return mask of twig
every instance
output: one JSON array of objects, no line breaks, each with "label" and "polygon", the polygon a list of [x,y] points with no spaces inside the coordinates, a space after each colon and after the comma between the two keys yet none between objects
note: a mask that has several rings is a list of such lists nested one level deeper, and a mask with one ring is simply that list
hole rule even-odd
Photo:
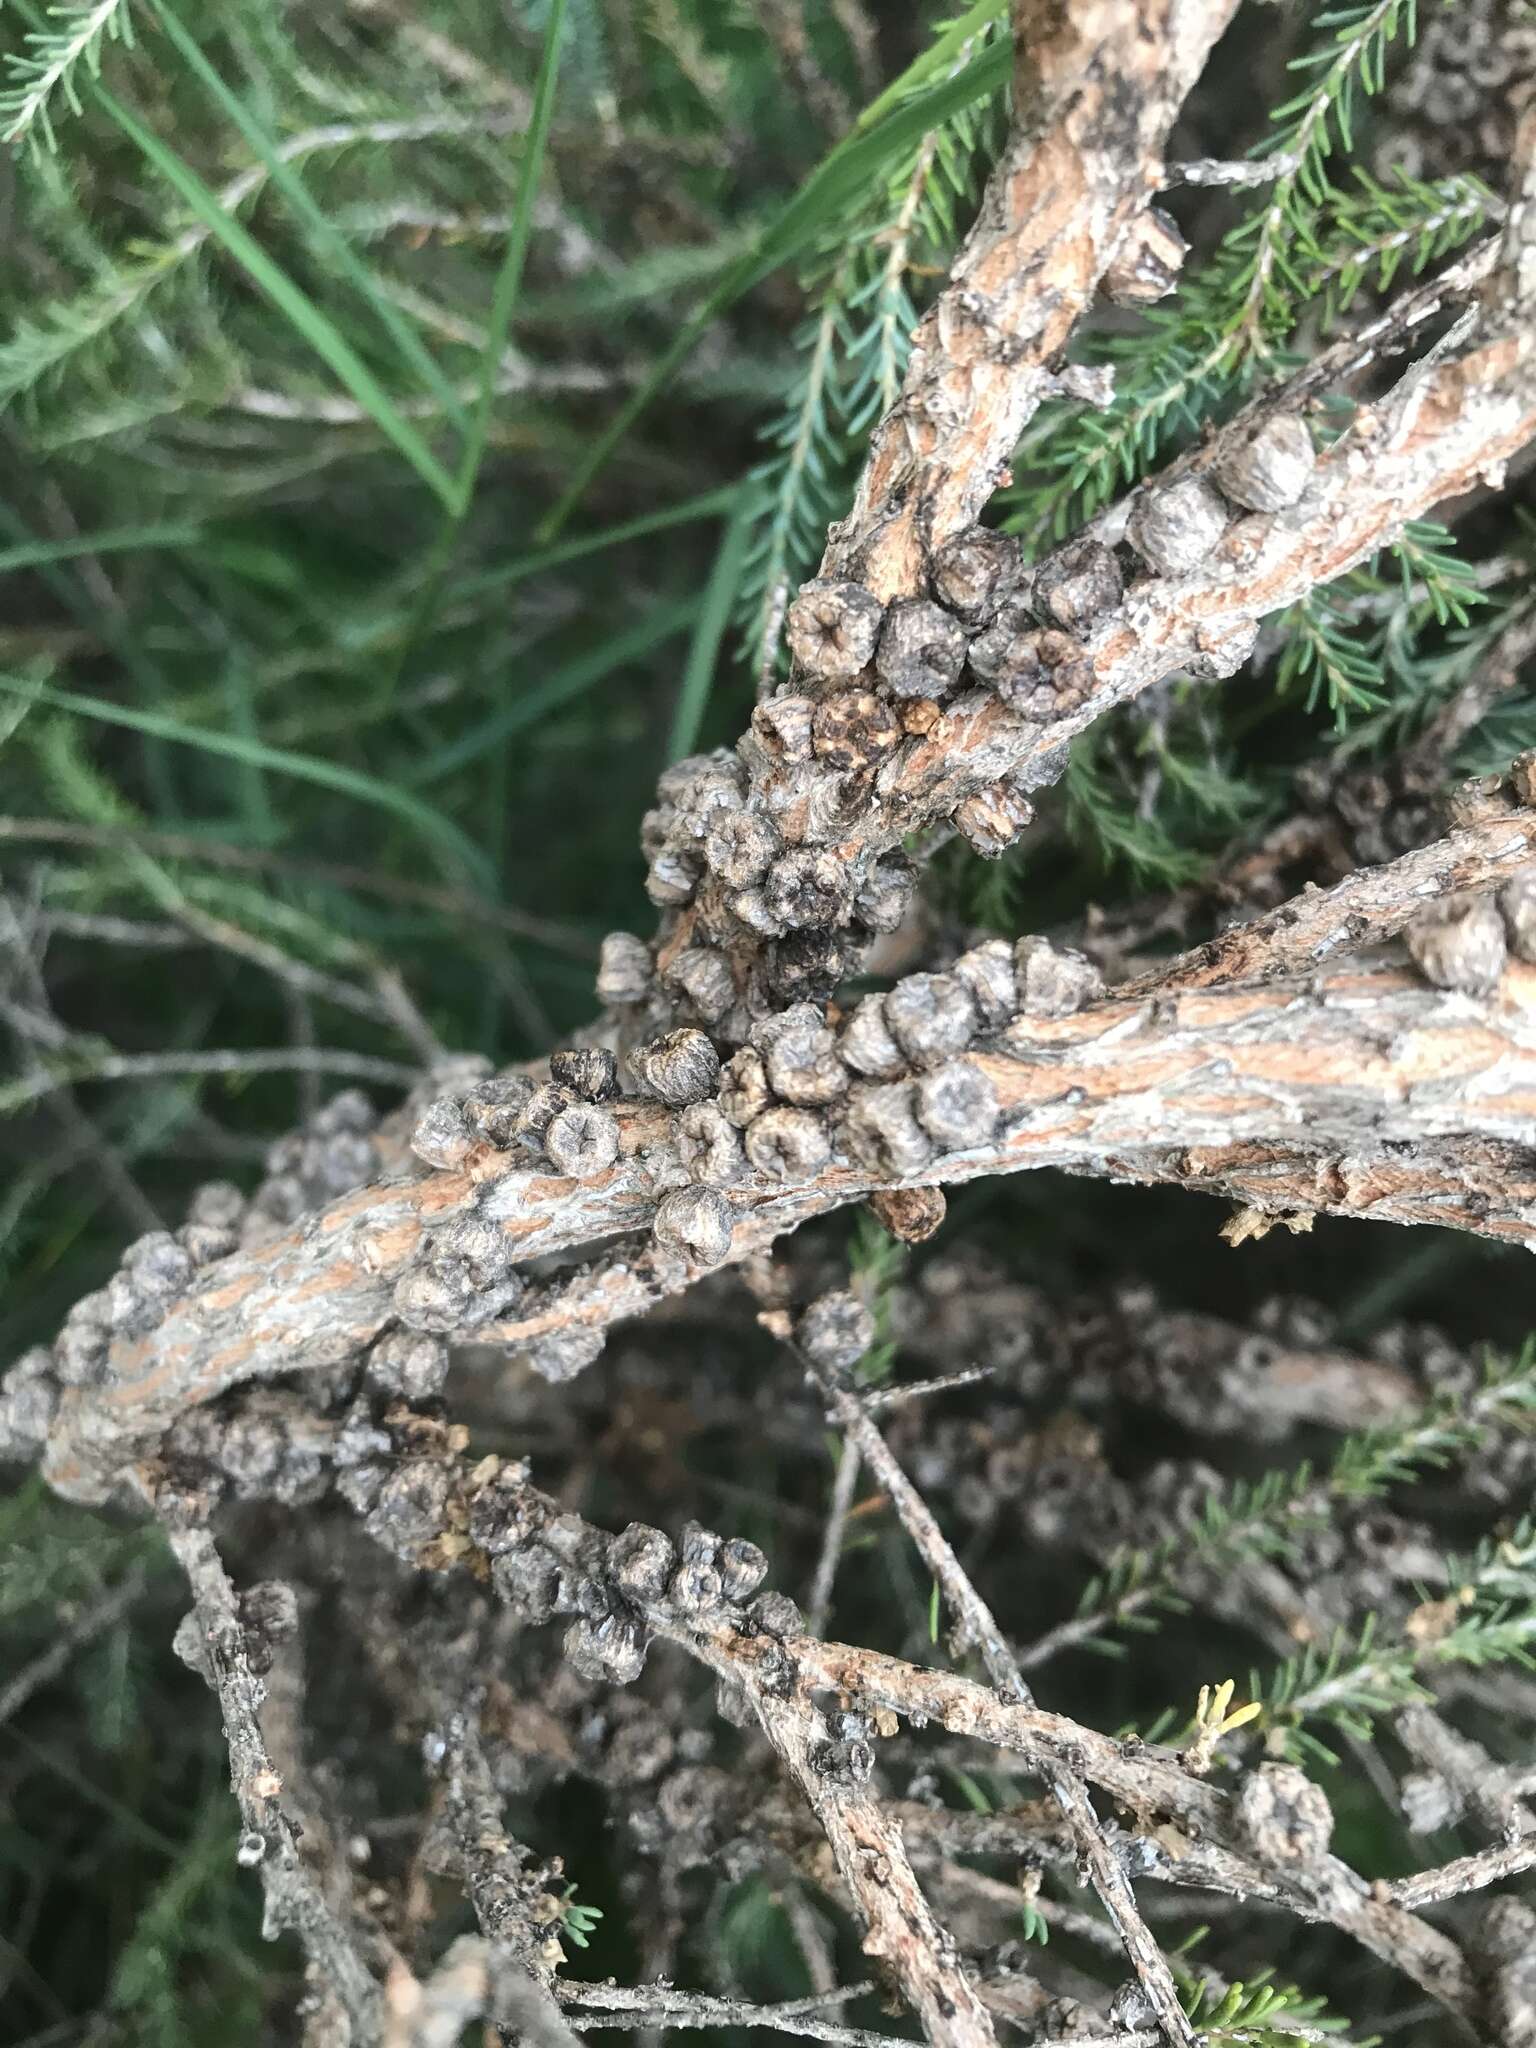
[{"label": "twig", "polygon": [[1034,412],[1053,387],[1049,372],[1134,218],[1144,209],[1168,130],[1234,8],[1229,0],[1087,0],[1064,9],[1015,0],[1013,12],[1017,104],[1026,110],[985,193],[976,225],[952,269],[950,285],[916,330],[902,394],[874,433],[851,513],[826,551],[822,575],[856,575],[883,600],[926,590],[930,554],[976,517]]},{"label": "twig", "polygon": [[[1531,1093],[1536,1086],[1536,969],[1511,965],[1494,1000],[1477,1000],[1387,968],[1336,969],[1332,974],[1132,1000],[1114,996],[1061,1019],[1017,1017],[988,1049],[963,1056],[994,1091],[999,1134],[899,1178],[835,1160],[796,1183],[751,1174],[731,1191],[737,1214],[729,1255],[739,1261],[805,1221],[886,1185],[939,1185],[1044,1166],[1211,1188],[1274,1214],[1322,1212],[1454,1225],[1503,1242],[1536,1243],[1536,1173],[1526,1153]],[[645,1228],[657,1210],[656,1164],[667,1162],[671,1118],[658,1104],[617,1104],[621,1159],[604,1173],[572,1181],[483,1147],[464,1168],[369,1187],[342,1198],[310,1225],[205,1268],[150,1336],[113,1344],[110,1378],[99,1387],[66,1391],[44,1468],[55,1487],[90,1499],[133,1445],[154,1440],[179,1411],[243,1382],[352,1358],[393,1319],[393,1288],[443,1223],[471,1211],[499,1224],[520,1263]],[[660,1246],[600,1263],[499,1322],[476,1325],[480,1340],[515,1345],[558,1330],[601,1329],[695,1283],[705,1268]]]},{"label": "twig", "polygon": [[12,1113],[61,1089],[82,1083],[184,1077],[234,1076],[245,1077],[288,1072],[323,1074],[396,1086],[408,1086],[417,1076],[417,1069],[399,1062],[340,1049],[298,1046],[279,1050],[236,1049],[190,1052],[128,1054],[108,1051],[72,1054],[56,1066],[0,1087],[0,1115]]},{"label": "twig", "polygon": [[809,1597],[808,1628],[814,1634],[824,1633],[831,1608],[833,1588],[841,1554],[848,1514],[852,1504],[861,1462],[859,1449],[852,1437],[845,1433],[827,1512],[822,1544]]},{"label": "twig", "polygon": [[1461,890],[1488,893],[1532,861],[1536,853],[1536,816],[1520,811],[1496,816],[1449,833],[1445,838],[1379,866],[1360,869],[1327,891],[1307,890],[1274,911],[1232,928],[1190,951],[1118,985],[1117,992],[1128,997],[1300,974],[1396,937],[1429,901]]},{"label": "twig", "polygon": [[549,1964],[539,1958],[544,1939],[529,1919],[522,1865],[527,1856],[505,1833],[500,1801],[468,1707],[450,1712],[441,1726],[446,1811],[462,1861],[465,1888],[488,1946],[490,1981],[489,2011],[496,2024],[536,2048],[579,2048],[578,2039],[561,2014],[549,1987]]},{"label": "twig", "polygon": [[264,1930],[270,1938],[289,1927],[298,1933],[329,1991],[339,1999],[360,2044],[375,2038],[379,2027],[380,1992],[353,1939],[310,1874],[297,1848],[297,1830],[282,1804],[282,1782],[270,1758],[258,1719],[265,1689],[253,1671],[233,1588],[208,1530],[168,1508],[161,1513],[169,1544],[186,1574],[195,1605],[208,1681],[218,1696],[230,1758],[231,1785],[259,1867],[266,1900]]},{"label": "twig", "polygon": [[1412,1876],[1391,1881],[1386,1888],[1395,1904],[1415,1911],[1485,1887],[1536,1866],[1536,1836],[1527,1836],[1518,1842],[1495,1846]]},{"label": "twig", "polygon": [[990,2020],[947,1932],[936,1922],[912,1871],[899,1832],[865,1790],[820,1762],[828,1740],[822,1718],[803,1700],[779,1698],[751,1678],[745,1688],[765,1733],[799,1784],[826,1835],[841,1876],[866,1924],[863,1952],[887,1962],[935,2048],[990,2048],[995,2038]]},{"label": "twig", "polygon": [[829,2043],[834,2048],[911,2048],[909,2044],[871,2030],[842,2026],[818,2017],[816,2008],[868,1995],[873,1987],[866,1983],[805,1999],[760,2006],[746,2000],[646,1986],[623,1988],[604,1985],[570,1984],[561,1987],[562,2000],[581,2008],[573,2016],[581,2029],[653,2026],[663,2031],[699,2027],[762,2028]]},{"label": "twig", "polygon": [[[902,1523],[959,1619],[959,1643],[974,1643],[1001,1698],[1029,1705],[1031,1692],[1004,1635],[921,1496],[890,1451],[883,1436],[854,1395],[797,1347],[795,1353],[819,1385],[842,1429],[886,1490]],[[1182,2005],[1168,1964],[1142,1918],[1124,1869],[1108,1844],[1081,1778],[1058,1761],[1042,1763],[1042,1775],[1061,1810],[1099,1898],[1114,1926],[1167,2042],[1193,2048],[1195,2034]]]}]

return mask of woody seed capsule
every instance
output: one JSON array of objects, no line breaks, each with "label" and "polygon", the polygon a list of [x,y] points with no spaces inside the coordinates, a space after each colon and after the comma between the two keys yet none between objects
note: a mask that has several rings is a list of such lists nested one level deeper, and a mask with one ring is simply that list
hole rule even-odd
[{"label": "woody seed capsule", "polygon": [[933,1156],[933,1142],[915,1119],[913,1086],[908,1081],[881,1085],[867,1085],[852,1090],[841,1126],[843,1141],[854,1160],[880,1174],[903,1176],[921,1170]]},{"label": "woody seed capsule", "polygon": [[1011,783],[1000,781],[980,790],[957,806],[953,816],[954,826],[974,852],[984,858],[998,858],[1013,845],[1034,818],[1034,807]]},{"label": "woody seed capsule", "polygon": [[458,1101],[450,1097],[443,1097],[429,1104],[415,1125],[410,1141],[412,1151],[427,1164],[444,1170],[458,1167],[473,1148],[475,1140]]},{"label": "woody seed capsule", "polygon": [[604,1047],[580,1047],[553,1052],[550,1057],[551,1080],[590,1103],[606,1102],[618,1093],[616,1054]]},{"label": "woody seed capsule", "polygon": [[1034,589],[1036,605],[1055,624],[1068,631],[1084,633],[1120,604],[1123,594],[1123,578],[1113,552],[1098,541],[1084,539],[1066,545],[1044,561],[1035,572]]},{"label": "woody seed capsule", "polygon": [[1055,947],[1043,937],[1031,936],[1017,941],[1014,952],[1021,1011],[1026,1016],[1056,1018],[1070,1016],[1104,993],[1103,973],[1088,957],[1072,949]]},{"label": "woody seed capsule", "polygon": [[613,1114],[599,1104],[579,1102],[564,1108],[552,1118],[545,1133],[545,1149],[551,1161],[560,1173],[578,1179],[594,1176],[607,1170],[617,1160],[619,1152],[619,1129]]},{"label": "woody seed capsule", "polygon": [[941,1188],[920,1188],[877,1190],[867,1198],[867,1207],[881,1226],[900,1241],[909,1244],[924,1243],[934,1236],[945,1220],[948,1204]]},{"label": "woody seed capsule", "polygon": [[59,1379],[66,1385],[87,1385],[98,1379],[104,1371],[111,1345],[108,1301],[105,1292],[99,1290],[80,1298],[68,1312],[55,1344],[54,1353]]},{"label": "woody seed capsule", "polygon": [[753,1032],[753,1045],[762,1054],[769,1084],[781,1099],[804,1107],[829,1103],[846,1090],[849,1075],[837,1055],[836,1041],[818,1005],[801,1002],[759,1024]]},{"label": "woody seed capsule", "polygon": [[895,1040],[910,1060],[920,1065],[932,1065],[967,1047],[978,1025],[977,1013],[969,992],[960,981],[948,975],[916,974],[907,977],[884,995],[884,1018]]},{"label": "woody seed capsule", "polygon": [[701,854],[695,848],[667,846],[653,858],[648,868],[644,884],[649,900],[659,908],[680,907],[691,901],[697,888],[702,866]]},{"label": "woody seed capsule", "polygon": [[916,883],[916,868],[904,855],[893,853],[881,856],[860,883],[853,901],[853,914],[869,932],[892,933],[899,929],[909,910]]},{"label": "woody seed capsule", "polygon": [[539,1152],[544,1149],[547,1133],[555,1118],[574,1104],[577,1099],[570,1090],[552,1082],[533,1086],[515,1118],[514,1129],[517,1142],[530,1151]]},{"label": "woody seed capsule", "polygon": [[805,849],[782,855],[769,871],[764,893],[769,911],[786,927],[792,929],[832,925],[846,919],[851,903],[851,889],[847,863],[831,853]]},{"label": "woody seed capsule", "polygon": [[1016,1011],[1018,998],[1013,949],[1007,940],[999,938],[987,941],[963,954],[955,961],[950,971],[970,994],[983,1027],[996,1027],[1006,1022]]},{"label": "woody seed capsule", "polygon": [[930,579],[935,598],[972,631],[987,622],[1023,572],[1018,544],[1007,536],[985,527],[973,526],[946,543],[933,558]]},{"label": "woody seed capsule", "polygon": [[0,1379],[0,1460],[32,1461],[44,1445],[58,1407],[59,1391],[54,1376],[52,1355],[46,1346],[36,1346],[23,1353]]},{"label": "woody seed capsule", "polygon": [[725,954],[714,948],[699,946],[684,949],[673,960],[665,972],[666,983],[680,992],[705,1023],[716,1024],[734,1000],[735,986],[729,962]]},{"label": "woody seed capsule", "polygon": [[194,1268],[190,1253],[167,1232],[154,1231],[133,1242],[124,1255],[124,1269],[138,1290],[150,1299],[168,1300],[183,1290],[191,1280]]},{"label": "woody seed capsule", "polygon": [[800,1180],[819,1171],[831,1159],[831,1138],[821,1118],[806,1108],[776,1107],[763,1112],[747,1129],[745,1143],[748,1159],[755,1171],[775,1180]]},{"label": "woody seed capsule", "polygon": [[434,1398],[441,1390],[447,1376],[449,1359],[448,1348],[438,1337],[413,1330],[395,1330],[382,1337],[369,1352],[366,1365],[366,1381],[380,1393],[414,1402]]},{"label": "woody seed capsule", "polygon": [[659,1203],[652,1226],[658,1242],[670,1249],[680,1251],[705,1266],[718,1265],[728,1256],[736,1214],[729,1201],[715,1188],[699,1184],[671,1192]]},{"label": "woody seed capsule", "polygon": [[632,1523],[613,1539],[608,1550],[607,1565],[614,1582],[623,1593],[636,1600],[653,1600],[662,1596],[676,1563],[676,1554],[672,1541],[661,1531],[644,1524]]},{"label": "woody seed capsule", "polygon": [[1154,570],[1166,575],[1179,575],[1204,564],[1228,525],[1228,509],[1220,494],[1199,476],[1191,476],[1161,488],[1145,489],[1135,500],[1127,528],[1127,538]]},{"label": "woody seed capsule", "polygon": [[1256,1853],[1269,1863],[1310,1863],[1327,1854],[1335,1822],[1326,1793],[1295,1765],[1267,1762],[1245,1775],[1234,1802],[1236,1831]]},{"label": "woody seed capsule", "polygon": [[906,1057],[891,1032],[885,1013],[885,998],[878,994],[864,997],[857,1005],[843,1028],[839,1041],[840,1056],[855,1072],[874,1079],[892,1078],[904,1071]]},{"label": "woody seed capsule", "polygon": [[1439,987],[1475,995],[1487,995],[1495,989],[1506,965],[1507,945],[1504,921],[1491,897],[1453,896],[1422,911],[1403,935],[1410,955],[1427,980]]},{"label": "woody seed capsule", "polygon": [[1288,507],[1302,498],[1316,466],[1316,453],[1305,421],[1293,415],[1277,415],[1249,434],[1224,436],[1211,473],[1226,496],[1241,507],[1260,512],[1274,512]]},{"label": "woody seed capsule", "polygon": [[810,759],[812,743],[812,723],[815,707],[812,699],[797,691],[781,690],[758,704],[752,713],[751,728],[754,742],[770,759],[794,762]]},{"label": "woody seed capsule", "polygon": [[996,1092],[987,1074],[969,1062],[954,1061],[924,1076],[918,1085],[916,1111],[921,1126],[947,1151],[987,1143],[995,1133],[998,1111]]},{"label": "woody seed capsule", "polygon": [[198,1225],[233,1230],[238,1226],[246,1208],[245,1198],[238,1187],[227,1181],[214,1181],[202,1185],[195,1191],[187,1211],[187,1222]]},{"label": "woody seed capsule", "polygon": [[1151,206],[1131,222],[1100,282],[1104,296],[1117,306],[1134,307],[1155,303],[1174,291],[1189,246],[1177,224],[1165,210]]},{"label": "woody seed capsule", "polygon": [[889,607],[876,654],[876,670],[895,697],[941,699],[953,688],[965,658],[966,644],[963,629],[945,609],[926,599],[904,599]]},{"label": "woody seed capsule", "polygon": [[889,704],[870,689],[839,691],[819,704],[813,724],[813,747],[816,757],[842,773],[862,773],[873,769],[902,740],[901,726]]},{"label": "woody seed capsule", "polygon": [[850,677],[865,668],[873,656],[884,610],[872,593],[856,582],[818,578],[804,585],[789,608],[786,620],[786,639],[797,665],[813,678]]},{"label": "woody seed capsule", "polygon": [[1029,718],[1046,721],[1080,707],[1094,686],[1094,666],[1080,643],[1061,630],[1045,629],[1017,636],[1010,650],[1011,667],[998,673],[993,684],[998,694],[1011,709]]},{"label": "woody seed capsule", "polygon": [[735,889],[747,888],[761,880],[781,845],[780,835],[770,821],[753,811],[741,809],[719,813],[712,821],[704,845],[705,860],[710,870],[728,887]]},{"label": "woody seed capsule", "polygon": [[743,1130],[770,1105],[771,1094],[762,1057],[752,1048],[741,1048],[723,1065],[718,1095],[719,1107],[732,1125]]},{"label": "woody seed capsule", "polygon": [[1022,597],[1010,597],[1000,606],[993,620],[970,644],[969,659],[972,672],[981,681],[996,686],[1003,677],[1013,675],[1028,668],[1034,656],[1039,634],[1038,620],[1027,602]]},{"label": "woody seed capsule", "polygon": [[725,1187],[740,1179],[745,1170],[745,1158],[739,1134],[719,1101],[705,1101],[686,1107],[679,1113],[675,1128],[679,1157],[692,1180],[714,1187]]},{"label": "woody seed capsule", "polygon": [[682,1027],[642,1046],[630,1055],[630,1064],[645,1087],[669,1107],[682,1107],[713,1095],[720,1079],[720,1062],[714,1046],[703,1032],[692,1027]]},{"label": "woody seed capsule", "polygon": [[607,935],[602,942],[596,988],[599,1000],[606,1004],[625,1005],[641,1002],[650,990],[653,976],[653,963],[649,949],[642,940],[627,932],[615,932]]},{"label": "woody seed capsule", "polygon": [[461,1101],[461,1110],[470,1129],[481,1141],[502,1149],[508,1149],[519,1141],[521,1116],[535,1096],[535,1085],[529,1077],[521,1075],[491,1076],[475,1084]]},{"label": "woody seed capsule", "polygon": [[757,1591],[768,1571],[768,1560],[760,1547],[746,1539],[732,1538],[722,1544],[716,1559],[716,1569],[720,1572],[722,1597],[731,1601],[745,1600]]}]

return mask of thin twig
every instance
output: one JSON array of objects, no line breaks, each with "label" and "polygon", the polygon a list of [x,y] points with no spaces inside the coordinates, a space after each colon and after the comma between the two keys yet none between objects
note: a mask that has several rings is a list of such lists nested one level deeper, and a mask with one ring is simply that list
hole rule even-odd
[{"label": "thin twig", "polygon": [[[838,1423],[890,1497],[897,1514],[959,1620],[958,1642],[977,1646],[990,1678],[1002,1697],[1024,1705],[1033,1697],[1005,1637],[924,1501],[855,1395],[797,1347],[795,1352],[823,1392]],[[1100,1899],[1117,1932],[1166,2039],[1180,2048],[1193,2048],[1195,2034],[1182,2005],[1171,1970],[1141,1916],[1122,1865],[1108,1844],[1081,1777],[1049,1762],[1041,1771],[1065,1818]]]}]

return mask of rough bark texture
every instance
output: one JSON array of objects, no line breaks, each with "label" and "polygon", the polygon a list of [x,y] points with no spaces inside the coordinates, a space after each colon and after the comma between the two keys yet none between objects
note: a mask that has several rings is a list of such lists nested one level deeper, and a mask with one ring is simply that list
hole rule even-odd
[{"label": "rough bark texture", "polygon": [[[1536,1112],[1536,970],[1512,964],[1492,1001],[1434,989],[1399,969],[1347,967],[1316,977],[1140,998],[1110,997],[1064,1019],[1017,1018],[993,1043],[964,1057],[994,1088],[1001,1120],[995,1140],[943,1154],[910,1175],[879,1174],[837,1158],[794,1186],[749,1173],[730,1191],[737,1215],[730,1256],[741,1259],[812,1217],[885,1186],[939,1184],[1050,1165],[1126,1179],[1174,1179],[1231,1194],[1273,1213],[1328,1211],[1390,1220],[1451,1223],[1509,1243],[1536,1244],[1536,1165],[1521,1165]],[[248,1381],[336,1365],[357,1356],[393,1322],[393,1289],[439,1227],[470,1212],[495,1222],[516,1259],[556,1255],[646,1228],[660,1200],[655,1160],[667,1147],[667,1112],[651,1105],[619,1104],[622,1158],[603,1174],[581,1183],[508,1163],[505,1154],[481,1147],[463,1168],[364,1188],[266,1246],[225,1259],[198,1279],[150,1336],[114,1345],[104,1385],[67,1391],[44,1463],[51,1484],[74,1497],[102,1499],[116,1473],[186,1410]],[[701,1270],[680,1253],[624,1254],[477,1334],[512,1345],[570,1326],[600,1329],[695,1281]]]},{"label": "rough bark texture", "polygon": [[876,430],[852,510],[831,535],[821,574],[854,577],[884,600],[925,594],[932,555],[974,520],[990,497],[1030,418],[1056,386],[1053,369],[1127,229],[1162,183],[1162,154],[1171,125],[1234,9],[1234,0],[1015,0],[1016,100],[1025,113],[988,188],[976,226],[954,267],[949,286],[918,327],[901,397]]}]

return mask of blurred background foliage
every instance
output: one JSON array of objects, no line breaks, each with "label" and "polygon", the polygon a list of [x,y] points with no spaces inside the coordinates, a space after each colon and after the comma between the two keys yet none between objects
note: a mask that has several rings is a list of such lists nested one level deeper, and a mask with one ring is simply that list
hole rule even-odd
[{"label": "blurred background foliage", "polygon": [[[695,747],[729,742],[775,663],[781,608],[847,500],[869,427],[899,387],[911,326],[942,280],[1006,124],[1009,56],[1003,0],[944,13],[869,0],[267,0],[112,0],[40,10],[5,0],[0,175],[0,865],[1,1357],[47,1336],[132,1234],[168,1218],[210,1173],[252,1180],[269,1141],[347,1079],[387,1101],[437,1043],[509,1059],[538,1052],[588,1014],[598,937],[649,926],[635,836],[657,770]],[[164,1649],[178,1598],[147,1540],[51,1503],[29,1483],[0,1507],[0,2026],[8,2041],[180,2044],[252,2039],[288,1984],[256,1941],[257,1902],[228,1854],[234,1823],[206,1698]],[[1042,411],[993,514],[1038,550],[1415,274],[1498,224],[1497,162],[1418,134],[1411,5],[1245,7],[1181,125],[1174,156],[1280,156],[1268,183],[1172,194],[1196,253],[1179,294],[1150,316],[1100,315],[1075,350],[1117,371],[1111,406]],[[990,867],[948,848],[932,867],[932,920],[1033,930],[1197,879],[1229,846],[1293,810],[1308,765],[1371,762],[1412,740],[1526,604],[1530,542],[1518,479],[1269,625],[1250,672],[1215,691],[1177,679],[1089,736],[1023,849]],[[1033,1180],[962,1193],[950,1229],[1054,1286],[1102,1285],[1105,1254],[1189,1304],[1238,1311],[1277,1291],[1325,1298],[1354,1338],[1405,1312],[1508,1346],[1525,1334],[1507,1257],[1475,1243],[1339,1225],[1214,1256],[1215,1209],[1177,1197]],[[6,1715],[3,1678],[126,1586],[139,1598],[25,1703]],[[1536,739],[1530,696],[1508,693],[1446,771],[1482,770]],[[717,1919],[762,1996],[782,1981],[750,1886]]]}]

